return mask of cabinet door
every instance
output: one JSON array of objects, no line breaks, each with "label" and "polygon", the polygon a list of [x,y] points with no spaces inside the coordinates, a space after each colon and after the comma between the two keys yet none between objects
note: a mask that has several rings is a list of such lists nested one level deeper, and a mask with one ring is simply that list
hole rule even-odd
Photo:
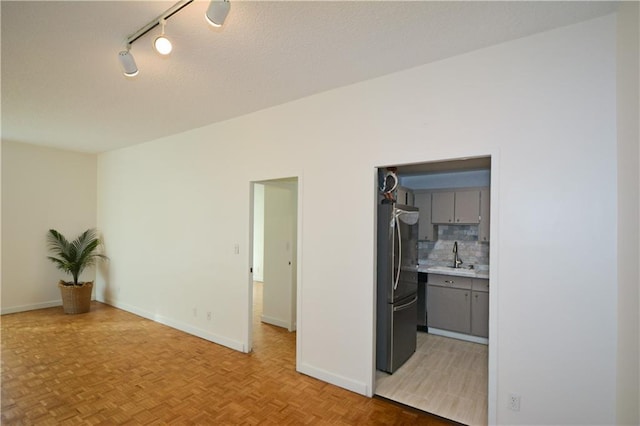
[{"label": "cabinet door", "polygon": [[454,217],[454,210],[455,192],[434,192],[432,195],[432,223],[436,224],[438,223],[442,224],[453,223]]},{"label": "cabinet door", "polygon": [[419,240],[435,241],[434,228],[431,218],[431,193],[416,193],[414,196],[414,204],[419,210]]},{"label": "cabinet door", "polygon": [[475,224],[479,223],[480,209],[480,191],[457,191],[455,194],[455,223],[460,224]]},{"label": "cabinet door", "polygon": [[412,190],[408,190],[407,195],[407,205],[411,206],[415,206],[415,195]]},{"label": "cabinet door", "polygon": [[480,222],[478,228],[478,240],[481,242],[488,242],[490,233],[490,193],[489,189],[485,189],[480,191]]},{"label": "cabinet door", "polygon": [[399,204],[413,206],[414,200],[413,192],[409,188],[398,186],[396,193],[396,202]]},{"label": "cabinet door", "polygon": [[472,285],[471,289],[474,291],[479,292],[483,292],[488,293],[489,291],[489,279],[473,278],[472,281]]},{"label": "cabinet door", "polygon": [[471,329],[470,291],[458,289],[427,285],[427,326],[461,333],[469,334]]},{"label": "cabinet door", "polygon": [[489,293],[483,292],[476,292],[472,292],[471,313],[471,334],[477,336],[484,337],[488,337],[489,319]]}]

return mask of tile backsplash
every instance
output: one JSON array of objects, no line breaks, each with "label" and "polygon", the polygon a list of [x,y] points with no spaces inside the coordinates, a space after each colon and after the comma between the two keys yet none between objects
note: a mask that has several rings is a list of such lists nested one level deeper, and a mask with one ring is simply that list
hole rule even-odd
[{"label": "tile backsplash", "polygon": [[476,268],[483,269],[489,266],[489,242],[478,242],[478,225],[438,225],[438,237],[437,241],[420,241],[418,246],[419,250],[419,262],[421,265],[434,266],[452,266],[454,257],[453,250],[454,241],[458,241],[458,256],[464,262],[461,267],[465,268],[472,264]]}]

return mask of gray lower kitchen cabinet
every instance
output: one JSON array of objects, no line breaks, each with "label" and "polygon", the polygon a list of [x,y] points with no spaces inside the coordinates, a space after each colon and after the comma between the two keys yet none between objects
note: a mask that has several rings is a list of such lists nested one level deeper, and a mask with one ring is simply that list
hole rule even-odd
[{"label": "gray lower kitchen cabinet", "polygon": [[488,337],[489,317],[489,279],[480,279],[474,278],[472,281],[471,304],[471,334],[480,337]]},{"label": "gray lower kitchen cabinet", "polygon": [[489,317],[489,293],[472,291],[471,304],[471,334],[480,337],[488,337]]},{"label": "gray lower kitchen cabinet", "polygon": [[489,316],[489,280],[439,274],[427,274],[427,323],[428,327],[488,338]]},{"label": "gray lower kitchen cabinet", "polygon": [[433,285],[427,285],[427,322],[429,327],[452,331],[466,334],[470,333],[471,312],[470,307],[471,301],[470,290],[444,287]]}]

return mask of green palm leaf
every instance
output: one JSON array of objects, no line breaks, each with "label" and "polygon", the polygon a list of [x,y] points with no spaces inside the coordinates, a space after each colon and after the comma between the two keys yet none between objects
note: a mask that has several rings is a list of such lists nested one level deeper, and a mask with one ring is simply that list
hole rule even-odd
[{"label": "green palm leaf", "polygon": [[78,285],[78,278],[84,269],[95,264],[98,259],[107,259],[107,257],[97,251],[102,243],[95,229],[88,229],[70,243],[62,234],[51,228],[47,235],[48,248],[53,255],[47,257],[55,264],[57,268],[72,275],[73,279],[74,285]]}]

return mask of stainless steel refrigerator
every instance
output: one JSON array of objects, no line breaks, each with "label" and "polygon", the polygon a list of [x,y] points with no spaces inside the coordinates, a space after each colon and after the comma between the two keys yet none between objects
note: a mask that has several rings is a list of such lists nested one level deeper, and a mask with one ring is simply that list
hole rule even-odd
[{"label": "stainless steel refrigerator", "polygon": [[376,363],[377,369],[391,373],[397,370],[415,352],[417,335],[418,243],[418,223],[419,213],[416,207],[388,203],[379,205],[378,210],[377,245],[377,314]]}]

